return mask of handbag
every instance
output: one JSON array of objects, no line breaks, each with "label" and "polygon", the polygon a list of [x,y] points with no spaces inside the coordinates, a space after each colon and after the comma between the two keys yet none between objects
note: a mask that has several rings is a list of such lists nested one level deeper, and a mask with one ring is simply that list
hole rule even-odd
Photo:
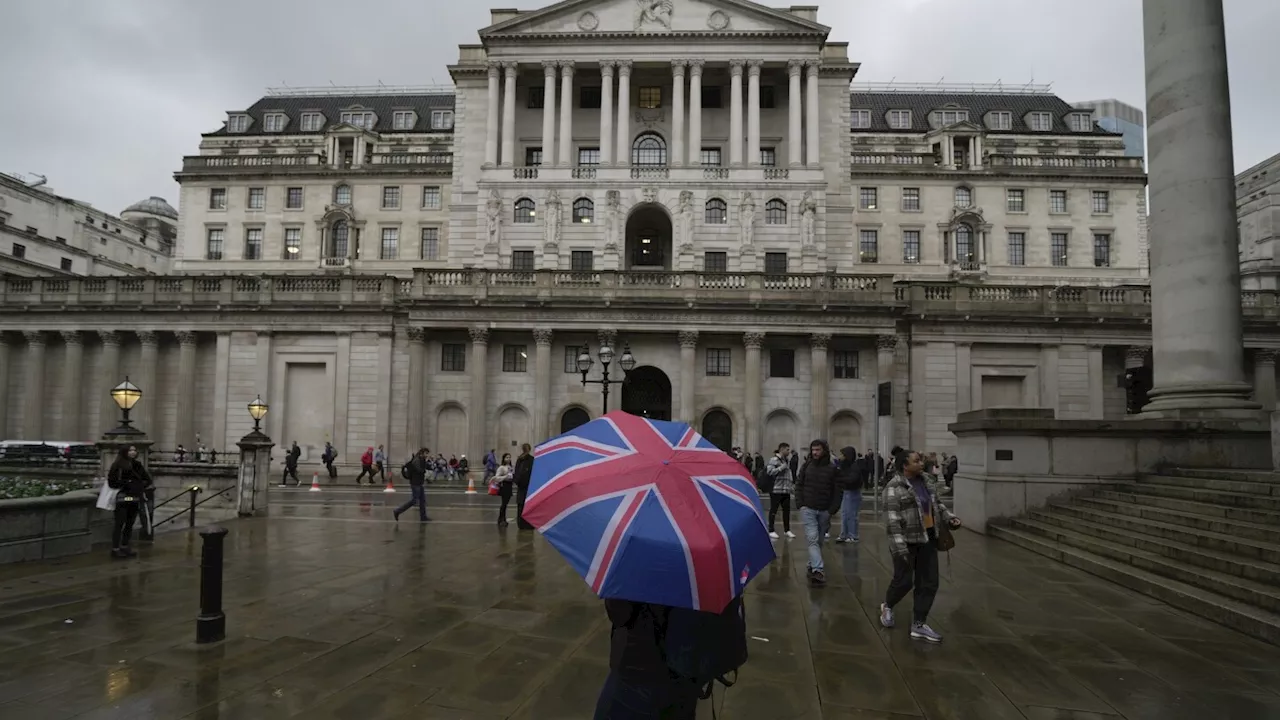
[{"label": "handbag", "polygon": [[498,481],[494,480],[489,483],[488,492],[489,495],[494,496],[499,495],[499,485]]},{"label": "handbag", "polygon": [[116,499],[120,489],[110,487],[109,483],[104,479],[99,494],[96,505],[99,509],[108,510],[114,510],[116,505]]},{"label": "handbag", "polygon": [[956,544],[954,536],[949,524],[944,522],[937,526],[937,550],[944,552],[948,552],[954,548]]}]

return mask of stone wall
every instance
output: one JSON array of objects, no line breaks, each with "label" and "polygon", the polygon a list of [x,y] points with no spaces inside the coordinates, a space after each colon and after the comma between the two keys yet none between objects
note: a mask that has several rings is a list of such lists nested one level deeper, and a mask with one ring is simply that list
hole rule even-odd
[{"label": "stone wall", "polygon": [[95,509],[97,490],[72,491],[62,496],[0,500],[0,564],[55,558],[88,552],[92,546],[90,523],[92,516],[100,511]]}]

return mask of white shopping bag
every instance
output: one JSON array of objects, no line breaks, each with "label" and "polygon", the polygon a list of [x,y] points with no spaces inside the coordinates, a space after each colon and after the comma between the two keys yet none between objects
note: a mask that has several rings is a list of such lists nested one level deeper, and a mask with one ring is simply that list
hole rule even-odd
[{"label": "white shopping bag", "polygon": [[99,509],[108,510],[114,510],[116,505],[116,500],[119,490],[110,487],[104,478],[96,505]]}]

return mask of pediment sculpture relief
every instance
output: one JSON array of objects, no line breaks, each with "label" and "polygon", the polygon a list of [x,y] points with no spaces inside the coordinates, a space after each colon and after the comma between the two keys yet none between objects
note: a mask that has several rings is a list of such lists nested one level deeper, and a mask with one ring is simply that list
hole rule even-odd
[{"label": "pediment sculpture relief", "polygon": [[635,13],[635,30],[640,30],[660,28],[670,31],[674,9],[674,0],[636,0],[637,5]]}]

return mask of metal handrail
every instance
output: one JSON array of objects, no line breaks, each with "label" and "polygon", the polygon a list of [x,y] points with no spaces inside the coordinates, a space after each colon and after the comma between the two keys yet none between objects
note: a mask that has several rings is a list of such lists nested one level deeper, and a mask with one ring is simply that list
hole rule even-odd
[{"label": "metal handrail", "polygon": [[[161,521],[153,523],[152,530],[189,512],[188,523],[189,528],[195,526],[195,511],[197,507],[236,488],[236,486],[232,485],[208,496],[196,503],[196,496],[204,491],[199,485],[192,485],[186,492],[190,502],[190,506]],[[182,495],[176,495],[151,509],[153,516],[155,510]]]}]

